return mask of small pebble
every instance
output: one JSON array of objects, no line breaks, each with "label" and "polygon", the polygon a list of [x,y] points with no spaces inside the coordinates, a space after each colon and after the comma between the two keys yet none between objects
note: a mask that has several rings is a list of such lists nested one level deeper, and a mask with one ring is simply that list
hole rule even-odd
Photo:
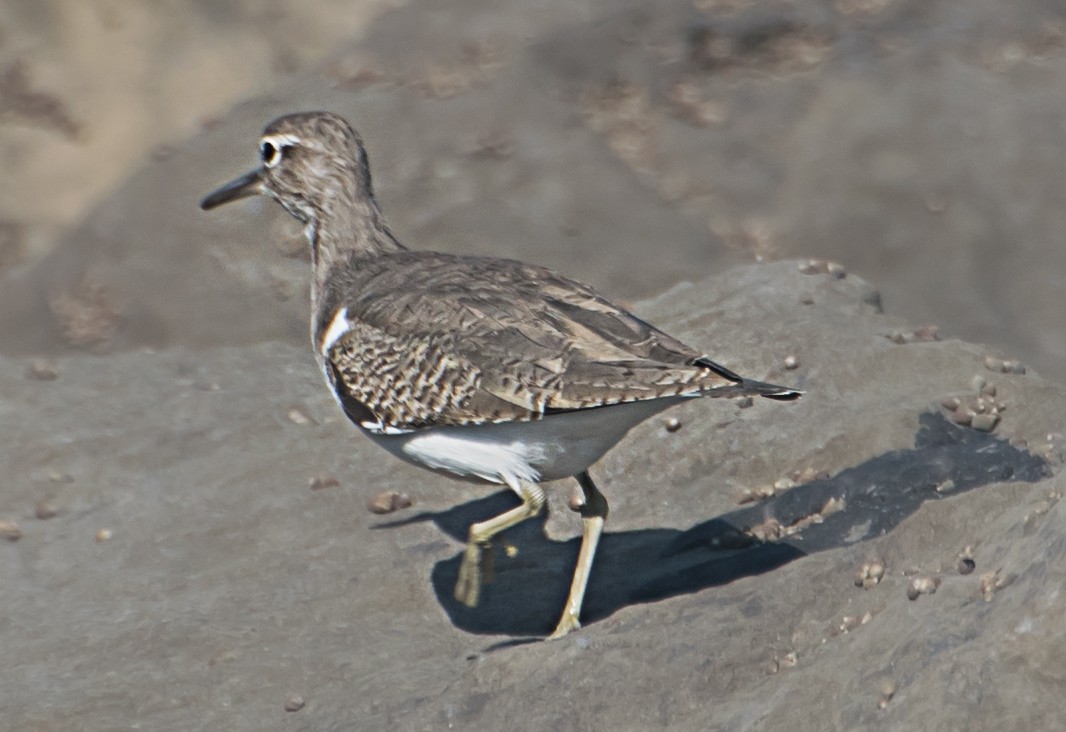
[{"label": "small pebble", "polygon": [[1007,360],[999,359],[992,356],[987,356],[984,361],[985,368],[993,372],[1015,374],[1022,375],[1026,373],[1026,367],[1018,361],[1013,359]]},{"label": "small pebble", "polygon": [[828,500],[819,513],[823,516],[832,514],[845,509],[846,507],[846,501],[840,497],[833,497]]},{"label": "small pebble", "polygon": [[805,295],[800,297],[799,302],[804,305],[811,305],[815,302],[813,297],[809,295]]},{"label": "small pebble", "polygon": [[27,370],[27,377],[34,380],[43,381],[51,381],[58,378],[58,373],[55,366],[49,361],[42,359],[37,359],[30,364]]},{"label": "small pebble", "polygon": [[979,589],[985,602],[990,602],[996,591],[1005,585],[1001,581],[998,570],[994,570],[981,574],[979,582]]},{"label": "small pebble", "polygon": [[781,657],[778,662],[781,667],[788,668],[795,667],[798,663],[798,656],[795,651],[791,651],[782,657]]},{"label": "small pebble", "polygon": [[[743,505],[752,502],[756,500],[754,490],[750,488],[742,488],[735,492],[735,500],[738,505]],[[572,505],[570,509],[575,510]]]},{"label": "small pebble", "polygon": [[941,482],[935,487],[935,491],[940,494],[945,494],[954,491],[956,487],[954,480],[949,478]]},{"label": "small pebble", "polygon": [[966,545],[958,554],[959,557],[968,557],[973,558],[975,551],[974,545]]},{"label": "small pebble", "polygon": [[1026,515],[1024,519],[1024,530],[1026,534],[1032,531],[1037,522],[1037,518],[1045,514],[1049,511],[1052,504],[1046,500],[1041,500],[1033,506],[1031,510]]},{"label": "small pebble", "polygon": [[681,429],[682,424],[679,419],[675,417],[671,417],[666,420],[665,425],[665,429],[670,433],[674,433]]},{"label": "small pebble", "polygon": [[980,413],[975,415],[971,418],[970,425],[973,429],[984,432],[989,432],[993,430],[997,424],[999,420],[998,414],[992,413]]},{"label": "small pebble", "polygon": [[805,274],[828,274],[835,279],[843,279],[846,275],[846,270],[841,264],[826,260],[812,259],[802,263],[799,267],[799,271]]},{"label": "small pebble", "polygon": [[817,480],[829,478],[827,471],[818,471],[809,466],[801,470],[795,470],[790,475],[793,485],[803,485]]},{"label": "small pebble", "polygon": [[586,503],[583,491],[579,485],[574,485],[571,490],[568,500],[568,506],[571,511],[579,512],[585,507]]},{"label": "small pebble", "polygon": [[893,679],[886,679],[881,686],[881,695],[878,704],[879,709],[885,709],[887,706],[894,696],[897,690],[897,682]]},{"label": "small pebble", "polygon": [[981,392],[986,385],[987,381],[983,375],[977,374],[979,375],[975,375],[971,381],[971,389],[976,392]]},{"label": "small pebble", "polygon": [[300,425],[304,425],[309,424],[311,420],[308,415],[301,410],[296,408],[291,408],[288,413],[288,418],[293,424]]},{"label": "small pebble", "polygon": [[764,484],[752,489],[752,492],[757,499],[762,500],[770,498],[774,496],[776,492],[776,488],[772,485]]},{"label": "small pebble", "polygon": [[766,542],[775,540],[781,537],[781,525],[776,519],[770,518],[762,523],[752,527],[746,532],[760,542]]},{"label": "small pebble", "polygon": [[885,565],[882,559],[875,559],[864,563],[861,567],[855,580],[855,585],[862,588],[867,589],[877,585],[883,578],[885,574]]},{"label": "small pebble", "polygon": [[55,503],[55,502],[49,499],[43,499],[35,505],[35,518],[42,520],[46,520],[55,517],[58,513],[58,508]]},{"label": "small pebble", "polygon": [[734,400],[734,402],[739,409],[745,409],[750,407],[754,405],[754,400],[752,396],[748,395],[746,396],[739,397]]},{"label": "small pebble", "polygon": [[405,494],[398,493],[393,491],[385,491],[376,495],[368,504],[368,508],[372,513],[379,514],[386,514],[407,508],[413,505],[413,501]]},{"label": "small pebble", "polygon": [[961,402],[958,397],[950,396],[942,399],[940,403],[942,407],[950,411],[955,411],[961,406]]},{"label": "small pebble", "polygon": [[916,577],[912,579],[907,591],[907,596],[909,600],[914,601],[921,595],[926,594],[935,594],[941,583],[941,579],[934,577]]},{"label": "small pebble", "polygon": [[932,342],[940,340],[938,326],[930,324],[918,327],[910,331],[893,331],[885,336],[888,340],[899,345],[920,342]]},{"label": "small pebble", "polygon": [[949,416],[950,421],[960,425],[966,426],[970,425],[975,415],[975,413],[969,408],[961,408],[951,413]]},{"label": "small pebble", "polygon": [[296,712],[302,710],[306,705],[305,700],[300,696],[296,694],[290,694],[287,698],[284,705],[285,712]]},{"label": "small pebble", "polygon": [[957,568],[960,575],[969,575],[976,569],[976,563],[972,557],[963,556],[958,559]]},{"label": "small pebble", "polygon": [[929,325],[921,326],[913,330],[913,336],[916,341],[925,342],[934,342],[940,340],[938,326],[930,323]]},{"label": "small pebble", "polygon": [[840,632],[845,634],[859,626],[863,622],[859,616],[849,615],[845,615],[842,619],[839,628]]},{"label": "small pebble", "polygon": [[0,538],[13,542],[18,541],[22,536],[21,529],[15,521],[10,519],[0,519]]},{"label": "small pebble", "polygon": [[1030,449],[1031,453],[1040,457],[1051,464],[1057,465],[1062,463],[1063,456],[1055,443],[1047,442],[1049,443],[1037,443],[1032,445]]},{"label": "small pebble", "polygon": [[101,528],[96,532],[95,537],[95,541],[99,543],[105,542],[113,538],[113,534],[112,530],[105,528]]},{"label": "small pebble", "polygon": [[819,513],[813,513],[795,521],[785,528],[783,532],[786,536],[791,536],[804,530],[812,525],[822,524],[825,518]]},{"label": "small pebble", "polygon": [[792,488],[796,485],[789,477],[779,478],[773,485],[774,492],[781,492]]},{"label": "small pebble", "polygon": [[340,483],[338,479],[332,475],[323,473],[315,476],[310,479],[309,484],[310,490],[315,491],[330,488],[338,487]]},{"label": "small pebble", "polygon": [[797,368],[799,366],[799,362],[796,356],[792,355],[788,355],[784,360],[784,368],[788,370],[792,370]]}]

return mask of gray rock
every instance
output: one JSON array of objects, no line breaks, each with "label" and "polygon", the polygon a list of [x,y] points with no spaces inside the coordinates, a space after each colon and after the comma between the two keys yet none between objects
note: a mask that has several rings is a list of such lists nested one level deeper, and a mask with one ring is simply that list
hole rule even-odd
[{"label": "gray rock", "polygon": [[[0,357],[0,419],[8,428],[0,448],[0,513],[19,522],[21,541],[0,543],[0,641],[8,673],[0,674],[5,723],[13,727],[269,730],[291,719],[307,729],[468,728],[651,729],[1001,729],[1023,719],[1030,729],[1055,728],[1062,712],[1057,676],[1066,661],[1062,556],[1066,551],[1061,476],[1007,440],[1056,458],[1066,390],[1031,374],[996,374],[997,397],[1010,403],[992,434],[949,425],[940,414],[942,397],[969,394],[988,349],[956,340],[895,344],[883,336],[907,325],[878,311],[874,290],[858,278],[800,274],[795,261],[734,269],[637,304],[636,311],[738,370],[808,390],[796,404],[695,402],[673,411],[685,428],[671,433],[655,419],[641,426],[593,469],[613,507],[590,587],[584,642],[522,642],[552,628],[576,552],[579,521],[566,507],[567,485],[552,486],[551,517],[504,535],[518,554],[496,556],[497,578],[474,611],[458,607],[449,595],[465,525],[514,500],[483,486],[451,481],[398,463],[357,434],[334,405],[306,349],[285,343],[56,357],[54,381],[27,378],[28,358]],[[794,486],[756,506],[736,506],[735,488],[769,483],[809,468],[831,476]],[[813,506],[825,519],[764,544],[745,537],[753,521],[797,527]],[[416,507],[383,518],[366,510],[368,498],[389,489],[411,495]],[[888,567],[881,582],[865,590],[853,584],[858,568],[875,556]],[[940,578],[939,591],[908,603],[905,590],[917,575]],[[321,473],[338,477],[339,487],[312,491],[308,481]],[[957,556],[972,544],[973,574],[956,573]],[[47,522],[32,517],[42,497],[59,509]],[[740,541],[713,547],[724,523]],[[307,704],[286,718],[285,703],[295,693]],[[931,484],[946,474],[957,484],[946,494]],[[788,353],[799,358],[795,371],[782,367]]]}]

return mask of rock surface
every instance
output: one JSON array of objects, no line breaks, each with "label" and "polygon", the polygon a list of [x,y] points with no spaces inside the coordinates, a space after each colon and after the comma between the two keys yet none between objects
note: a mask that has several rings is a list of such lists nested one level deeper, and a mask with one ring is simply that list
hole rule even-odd
[{"label": "rock surface", "polygon": [[[4,727],[23,730],[202,729],[252,730],[503,729],[657,729],[788,730],[1054,728],[1061,718],[1061,670],[1066,664],[1065,527],[1060,466],[1066,390],[1033,374],[991,373],[984,364],[990,349],[953,340],[896,344],[888,336],[909,330],[904,321],[879,313],[877,292],[858,278],[801,273],[796,262],[739,267],[636,304],[637,312],[738,370],[808,390],[796,404],[695,401],[639,427],[593,470],[613,507],[589,591],[585,628],[559,642],[526,642],[554,625],[576,553],[579,521],[566,507],[568,484],[552,485],[550,518],[506,533],[482,607],[459,608],[450,595],[466,525],[513,503],[512,496],[403,466],[354,432],[333,403],[305,348],[283,343],[55,356],[46,364],[11,356],[0,358],[2,501],[0,515],[22,528],[18,541],[0,541],[0,640],[7,672],[0,676]],[[972,399],[991,384],[1000,419],[991,433],[953,424],[944,397]],[[387,516],[370,513],[367,501],[388,490],[410,496],[415,506]],[[738,507],[748,489],[778,481],[776,495]],[[885,566],[879,581],[856,587],[860,568],[876,560]]]}]

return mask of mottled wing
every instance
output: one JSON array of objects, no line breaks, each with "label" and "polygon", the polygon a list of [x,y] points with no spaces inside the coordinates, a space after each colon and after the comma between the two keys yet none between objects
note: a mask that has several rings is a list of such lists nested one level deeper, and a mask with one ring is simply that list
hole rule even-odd
[{"label": "mottled wing", "polygon": [[[733,382],[697,363],[700,354],[598,295],[592,289],[543,269],[506,260],[459,257],[427,252],[406,252],[351,267],[343,292],[350,330],[333,345],[329,356],[341,387],[375,416],[362,421],[381,425],[380,429],[416,429],[422,426],[536,419],[547,413],[697,392]],[[326,306],[335,310],[343,304],[339,301]]]},{"label": "mottled wing", "polygon": [[333,344],[326,357],[329,369],[328,376],[348,416],[363,427],[380,432],[403,432],[434,425],[475,424],[490,421],[524,421],[539,416],[483,388],[484,372],[464,356],[426,337],[412,334],[395,334],[352,317],[349,321],[349,330]]}]

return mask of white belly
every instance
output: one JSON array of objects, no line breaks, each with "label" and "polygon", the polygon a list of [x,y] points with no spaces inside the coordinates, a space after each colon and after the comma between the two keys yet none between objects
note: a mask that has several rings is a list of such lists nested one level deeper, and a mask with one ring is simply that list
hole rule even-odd
[{"label": "white belly", "polygon": [[398,457],[419,466],[459,476],[506,484],[515,489],[523,482],[539,482],[577,475],[597,461],[635,425],[677,403],[685,397],[671,397],[582,410],[551,416],[534,422],[438,427],[397,435],[367,433],[374,441]]}]

